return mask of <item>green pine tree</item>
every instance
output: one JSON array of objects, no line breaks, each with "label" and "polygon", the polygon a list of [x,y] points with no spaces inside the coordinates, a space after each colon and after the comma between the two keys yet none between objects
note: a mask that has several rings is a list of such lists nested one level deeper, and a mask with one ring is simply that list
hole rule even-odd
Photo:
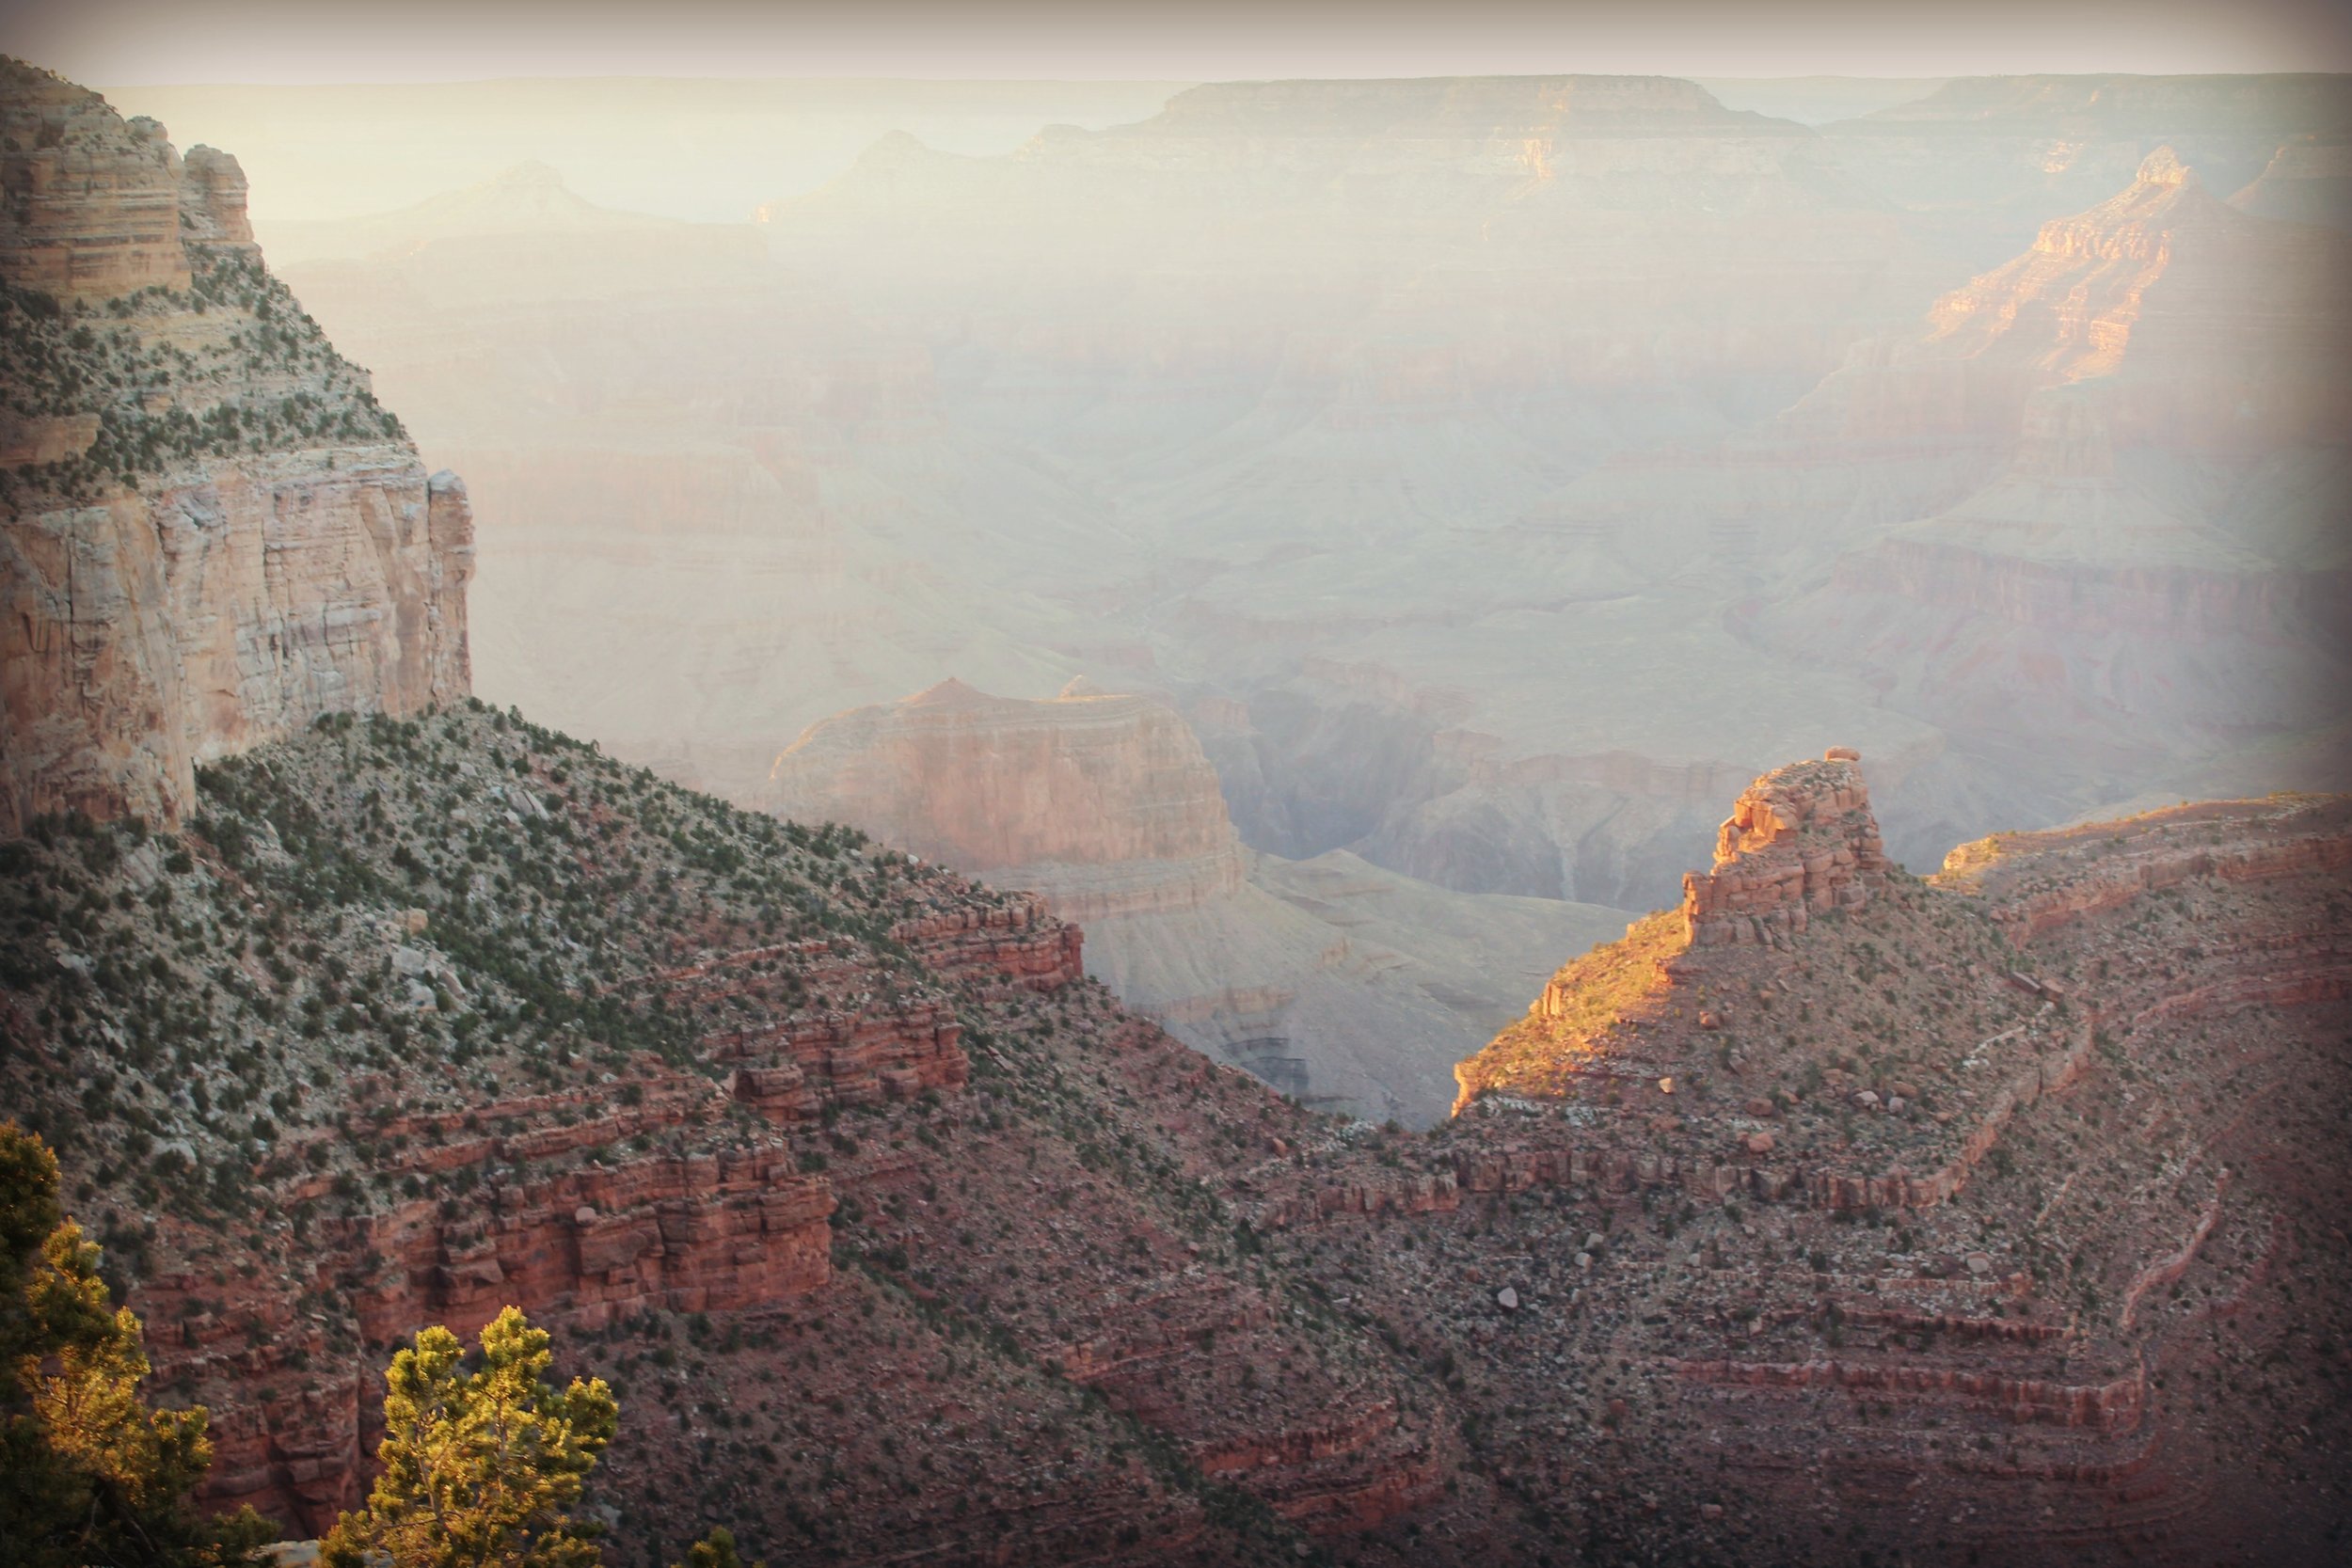
[{"label": "green pine tree", "polygon": [[23,1568],[225,1568],[254,1563],[253,1548],[277,1539],[277,1529],[248,1508],[222,1520],[200,1518],[186,1500],[209,1466],[212,1453],[205,1408],[151,1411],[138,1399],[138,1386],[151,1370],[138,1318],[127,1308],[113,1308],[99,1269],[100,1251],[61,1211],[56,1158],[41,1138],[0,1122],[0,1541]]},{"label": "green pine tree", "polygon": [[387,1373],[386,1436],[377,1452],[382,1468],[364,1511],[343,1514],[324,1544],[323,1562],[332,1568],[587,1568],[601,1561],[593,1527],[571,1518],[588,1476],[617,1430],[617,1404],[603,1380],[575,1381],[560,1392],[545,1380],[551,1359],[548,1337],[511,1306],[480,1333],[481,1367],[469,1372],[461,1341],[444,1327],[428,1327],[396,1355]]}]

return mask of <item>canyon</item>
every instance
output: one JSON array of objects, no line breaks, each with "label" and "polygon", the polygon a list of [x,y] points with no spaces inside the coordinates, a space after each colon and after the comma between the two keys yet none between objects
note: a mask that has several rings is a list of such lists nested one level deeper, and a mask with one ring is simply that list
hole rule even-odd
[{"label": "canyon", "polygon": [[1075,684],[1046,702],[994,698],[953,679],[897,704],[854,710],[815,723],[776,759],[759,803],[784,818],[841,822],[999,887],[1038,892],[1059,917],[1084,926],[1088,970],[1125,1002],[1207,1054],[1239,1065],[1316,1110],[1423,1126],[1443,1117],[1453,1097],[1452,1066],[1505,1022],[1561,950],[1583,947],[1625,923],[1626,912],[1555,900],[1460,894],[1388,872],[1342,851],[1297,863],[1245,848],[1229,819],[1216,774],[1184,719],[1162,701]]},{"label": "canyon", "polygon": [[[2185,166],[2245,160],[2316,112],[2292,82],[2122,91],[1954,83],[1879,131],[1806,130],[1656,80],[1200,87],[1137,128],[1049,133],[1013,159],[950,159],[898,140],[755,231],[599,215],[538,168],[401,219],[432,238],[305,275],[407,356],[376,366],[476,437],[471,486],[437,474],[252,247],[236,165],[16,61],[0,66],[9,632],[0,848],[0,1104],[48,1141],[117,1295],[145,1319],[153,1399],[209,1409],[208,1506],[252,1502],[308,1536],[364,1493],[382,1365],[416,1329],[518,1307],[556,1333],[561,1368],[611,1380],[623,1425],[588,1495],[615,1564],[663,1564],[716,1522],[755,1555],[853,1563],[2331,1562],[2341,1550],[2352,1447],[2352,1249],[2344,1236],[2352,796],[2286,791],[2046,824],[2068,805],[2192,777],[2326,771],[2326,539],[2332,235],[2217,203]],[[1613,370],[1593,336],[1653,277],[1516,337],[1498,313],[1423,363],[1349,315],[1437,307],[1343,266],[1311,309],[1244,266],[1249,246],[1202,227],[1154,311],[1097,293],[1152,246],[1025,275],[1023,219],[1057,200],[1073,226],[1124,192],[1178,212],[1202,168],[1279,213],[1341,172],[1338,225],[1292,232],[1295,257],[1394,221],[1412,258],[1524,215],[1533,251],[1654,231],[1727,267],[1726,214],[1773,216],[1751,306],[1796,293],[1800,236],[1876,242],[1878,293],[1788,317],[1773,341],[1704,329]],[[2122,115],[2137,175],[1907,327],[1937,233],[1846,182],[1912,161],[1947,114],[2022,147]],[[1692,510],[1578,527],[1660,449],[1613,432],[1572,464],[1480,471],[1519,416],[1458,394],[1461,364],[1524,355],[1613,380],[1625,419],[1698,434]],[[2095,610],[2040,692],[2089,705],[2169,642],[2221,651],[2160,672],[2183,700],[2096,708],[2096,759],[2028,702],[2010,730],[1967,716],[1989,688],[1945,646],[1897,661],[1854,600],[2042,627],[2063,598]],[[776,279],[927,204],[973,243],[965,274],[870,280],[966,325],[872,322]],[[1776,450],[1796,496],[1856,455],[1852,514],[1755,556],[1697,509]],[[1319,1110],[1247,1049],[1264,1028],[1349,1110],[1415,1106],[1432,1053],[1473,1029],[1434,1129]],[[1231,347],[1266,394],[1221,426],[1187,296],[1298,328]],[[2089,500],[1931,540],[1987,564],[1919,566],[1911,529],[2028,478]],[[480,653],[616,730],[577,738],[471,690],[469,626],[489,603]],[[2021,798],[2036,811],[1913,876],[1900,847]],[[2265,331],[2230,269],[2259,268],[2307,318]],[[1069,475],[1125,467],[1151,505],[1096,506]],[[1053,411],[1057,456],[1001,438],[1023,402]],[[1160,377],[1178,442],[1108,393]],[[2275,384],[2303,389],[2248,432],[2211,420]],[[2011,167],[1984,200],[2014,220],[2042,176]],[[1623,535],[1716,546],[1643,567]],[[1540,492],[1552,523],[1475,521]],[[1565,246],[1547,287],[1609,272]],[[629,299],[642,333],[577,334]]]},{"label": "canyon", "polygon": [[[2328,505],[2343,466],[2341,233],[2319,219],[2342,107],[2305,78],[2068,78],[1922,83],[1917,100],[1801,125],[1657,77],[1206,85],[1130,123],[1049,128],[1011,154],[882,137],[827,184],[763,202],[754,223],[680,223],[586,200],[596,158],[510,173],[403,211],[284,225],[289,278],[499,522],[471,596],[479,688],[695,786],[755,804],[776,755],[814,721],[957,679],[1006,698],[1048,701],[1073,679],[1162,694],[1196,730],[1248,847],[1295,862],[1336,852],[1446,889],[1642,908],[1674,896],[1688,840],[1760,768],[1844,741],[1869,754],[1899,862],[1930,865],[1955,841],[2154,799],[2342,784],[2343,561]],[[2198,605],[2185,640],[2151,632],[2174,602]],[[2009,689],[2027,691],[2022,739],[1998,726]],[[2069,631],[2053,619],[2077,600],[2102,606],[2097,625]]]},{"label": "canyon", "polygon": [[9,846],[0,934],[9,1102],[52,1137],[119,1284],[147,1319],[161,1392],[210,1406],[217,1451],[210,1493],[318,1529],[362,1484],[374,1364],[419,1322],[474,1323],[511,1301],[557,1329],[567,1365],[614,1381],[625,1424],[594,1496],[628,1563],[723,1518],[759,1549],[883,1560],[1533,1561],[1554,1550],[1840,1560],[1935,1537],[1934,1560],[2320,1561],[2344,1497],[2340,1119],[2352,803],[2338,796],[2212,803],[1964,846],[1927,882],[1872,863],[1877,832],[1856,758],[1791,765],[1744,791],[1687,900],[1562,969],[1527,1015],[1462,1066],[1459,1113],[1428,1134],[1317,1114],[1186,1048],[1081,973],[1081,937],[1025,892],[993,892],[843,829],[787,825],[684,790],[530,723],[470,702],[421,719],[337,718],[207,769],[191,833],[53,817]]}]

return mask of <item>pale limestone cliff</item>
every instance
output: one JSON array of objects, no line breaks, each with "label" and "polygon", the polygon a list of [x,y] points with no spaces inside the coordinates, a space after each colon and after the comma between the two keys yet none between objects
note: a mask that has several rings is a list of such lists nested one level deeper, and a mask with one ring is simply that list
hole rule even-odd
[{"label": "pale limestone cliff", "polygon": [[152,286],[185,289],[191,278],[181,230],[182,197],[171,152],[153,121],[124,121],[102,99],[60,78],[10,59],[0,59],[0,278],[64,299],[107,298]]},{"label": "pale limestone cliff", "polygon": [[177,820],[191,806],[195,765],[294,731],[333,710],[406,713],[463,697],[470,688],[464,594],[474,553],[467,490],[453,474],[428,475],[405,433],[261,263],[245,214],[245,180],[233,158],[202,147],[180,160],[151,120],[125,123],[98,97],[11,61],[0,67],[0,119],[10,150],[0,153],[0,265],[8,348],[0,365],[0,833],[54,809]]}]

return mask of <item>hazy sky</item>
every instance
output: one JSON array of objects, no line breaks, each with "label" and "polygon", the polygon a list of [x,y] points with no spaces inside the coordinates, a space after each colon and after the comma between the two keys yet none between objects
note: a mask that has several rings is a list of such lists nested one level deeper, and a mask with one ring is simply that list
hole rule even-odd
[{"label": "hazy sky", "polygon": [[2352,5],[2343,0],[1372,0],[1345,5],[1310,0],[671,0],[667,4],[597,0],[0,0],[0,49],[94,84],[463,80],[512,76],[862,76],[1184,80],[1586,71],[1717,76],[1838,73],[1915,77],[2030,71],[2352,71]]}]

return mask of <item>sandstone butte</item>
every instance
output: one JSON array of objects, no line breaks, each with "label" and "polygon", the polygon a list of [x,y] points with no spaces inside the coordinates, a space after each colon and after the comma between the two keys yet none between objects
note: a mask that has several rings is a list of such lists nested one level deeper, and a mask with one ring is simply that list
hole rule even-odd
[{"label": "sandstone butte", "polygon": [[1925,883],[1886,864],[1851,756],[1770,773],[1745,795],[1686,902],[1568,968],[1530,1018],[1465,1067],[1462,1114],[1426,1136],[1312,1115],[1124,1012],[1079,972],[1080,939],[1028,895],[993,892],[863,838],[742,813],[471,700],[420,712],[241,717],[235,689],[175,827],[45,814],[0,847],[0,1079],[8,1106],[57,1145],[68,1192],[148,1330],[159,1392],[214,1411],[213,1501],[252,1500],[311,1530],[364,1489],[377,1368],[423,1322],[469,1326],[509,1301],[558,1329],[566,1367],[616,1380],[625,1424],[593,1493],[616,1563],[659,1564],[715,1521],[770,1557],[860,1563],[1531,1563],[1560,1560],[2187,1562],[2333,1560],[2352,1450],[2352,1249],[2344,1240],[2352,965],[2344,939],[2352,800],[2316,796],[2219,802],[1963,847]]},{"label": "sandstone butte", "polygon": [[122,120],[103,98],[12,59],[0,65],[0,281],[8,290],[0,425],[0,491],[7,507],[0,648],[0,832],[59,808],[177,822],[191,805],[195,765],[298,730],[323,712],[356,709],[408,714],[469,690],[464,590],[472,563],[472,525],[464,485],[451,473],[428,476],[397,420],[375,405],[365,372],[342,360],[262,265],[246,216],[246,181],[233,157],[204,147],[180,157],[152,120]]}]

